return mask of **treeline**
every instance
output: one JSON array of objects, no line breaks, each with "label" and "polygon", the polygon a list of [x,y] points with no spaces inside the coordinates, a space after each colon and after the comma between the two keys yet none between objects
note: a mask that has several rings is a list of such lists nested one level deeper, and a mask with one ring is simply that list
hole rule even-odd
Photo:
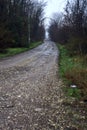
[{"label": "treeline", "polygon": [[53,41],[58,42],[62,44],[67,44],[69,49],[70,49],[71,52],[83,54],[83,53],[87,53],[87,0],[73,0],[75,1],[68,0],[66,5],[64,13],[58,14],[58,13],[54,15],[54,21],[52,21],[50,27],[49,26],[49,31],[50,37]]},{"label": "treeline", "polygon": [[41,40],[44,36],[44,27],[42,22],[41,21],[41,20],[43,16],[43,11],[45,4],[45,3],[40,2],[33,0],[0,0],[0,51],[2,51],[6,48],[11,47],[29,47],[30,42],[37,41]]}]

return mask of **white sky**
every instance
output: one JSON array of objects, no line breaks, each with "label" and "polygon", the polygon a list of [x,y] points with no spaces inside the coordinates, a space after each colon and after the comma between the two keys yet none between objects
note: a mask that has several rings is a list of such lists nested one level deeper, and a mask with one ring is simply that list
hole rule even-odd
[{"label": "white sky", "polygon": [[[42,1],[47,2],[45,9],[44,8],[45,16],[43,17],[52,17],[53,13],[57,13],[55,12],[59,13],[64,11],[63,10],[67,1],[68,0],[37,0],[40,1],[44,2]],[[45,25],[47,25],[48,27],[49,23],[49,19],[48,19],[46,20],[45,21]]]},{"label": "white sky", "polygon": [[66,3],[67,0],[43,0],[47,2],[47,5],[45,9],[45,13],[47,17],[51,17],[53,13],[58,12],[62,12]]}]

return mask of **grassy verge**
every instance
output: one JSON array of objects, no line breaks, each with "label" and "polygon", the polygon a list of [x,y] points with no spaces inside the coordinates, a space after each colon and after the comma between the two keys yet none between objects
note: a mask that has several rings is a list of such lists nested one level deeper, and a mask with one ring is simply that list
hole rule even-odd
[{"label": "grassy verge", "polygon": [[[65,89],[68,96],[70,96],[78,98],[82,98],[87,99],[87,59],[86,61],[87,56],[86,55],[84,56],[72,56],[72,57],[70,56],[68,51],[65,46],[59,45],[58,46],[58,47],[60,51],[60,60],[59,67],[60,65],[59,70],[60,76],[62,77],[67,87]],[[75,85],[76,87],[77,88],[70,87],[71,85]]]},{"label": "grassy verge", "polygon": [[42,44],[44,42],[39,41],[41,42],[35,42],[30,44],[29,49],[29,50],[34,48]]},{"label": "grassy verge", "polygon": [[6,49],[6,52],[4,53],[0,53],[0,59],[3,58],[10,56],[11,56],[24,52],[32,49],[36,47],[42,43],[43,42],[33,42],[35,43],[31,43],[29,47],[30,48],[10,48]]}]

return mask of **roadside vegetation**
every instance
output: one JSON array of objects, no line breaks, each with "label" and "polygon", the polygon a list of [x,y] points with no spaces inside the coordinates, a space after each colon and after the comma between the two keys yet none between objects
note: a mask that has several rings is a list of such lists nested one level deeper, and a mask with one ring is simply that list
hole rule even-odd
[{"label": "roadside vegetation", "polygon": [[11,56],[24,52],[32,49],[36,47],[41,44],[43,43],[41,42],[34,42],[30,44],[28,48],[23,48],[25,47],[20,48],[16,47],[18,48],[7,48],[6,51],[5,49],[3,53],[0,53],[0,59],[3,58],[10,56]]},{"label": "roadside vegetation", "polygon": [[[61,43],[60,44],[58,47],[60,50],[60,74],[63,78],[66,84],[66,90],[69,96],[75,96],[79,98],[83,98],[87,103],[87,0],[73,0],[75,1],[68,0],[63,13],[57,13],[53,15],[54,21],[51,22],[49,29],[48,28],[50,38],[57,43]],[[73,84],[74,86],[74,87],[72,86]]]},{"label": "roadside vegetation", "polygon": [[[68,50],[66,46],[62,45],[58,45],[58,47],[60,51],[60,58],[59,69],[60,75],[63,79],[63,80],[66,85],[65,91],[68,97],[69,96],[79,98],[80,98],[85,101],[87,98],[87,55],[75,55],[71,56],[71,52]],[[74,85],[76,88],[71,87]]]}]

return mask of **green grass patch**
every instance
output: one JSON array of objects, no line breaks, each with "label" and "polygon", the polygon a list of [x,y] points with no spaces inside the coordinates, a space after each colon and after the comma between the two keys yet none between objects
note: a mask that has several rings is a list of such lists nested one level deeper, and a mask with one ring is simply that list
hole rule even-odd
[{"label": "green grass patch", "polygon": [[[70,56],[69,52],[66,48],[66,47],[62,45],[58,45],[58,47],[60,51],[60,56],[59,69],[60,77],[62,77],[67,87],[67,92],[69,96],[74,96],[75,98],[75,94],[77,98],[80,97],[87,98],[87,59],[86,61],[87,56],[85,55],[81,56],[77,55],[78,56],[73,55],[75,56]],[[75,88],[70,88],[70,85],[75,85],[77,86],[76,90]]]},{"label": "green grass patch", "polygon": [[3,58],[11,56],[24,52],[28,50],[28,48],[10,48],[6,49],[6,52],[4,53],[0,53],[0,58]]},{"label": "green grass patch", "polygon": [[75,88],[67,87],[69,88],[65,88],[66,95],[69,97],[74,97],[78,99],[82,98],[81,97],[81,93],[80,89],[76,88]]},{"label": "green grass patch", "polygon": [[38,41],[40,42],[35,42],[30,44],[29,49],[29,50],[34,48],[42,44],[44,42]]},{"label": "green grass patch", "polygon": [[33,42],[35,43],[31,43],[29,46],[29,48],[22,48],[24,47],[20,48],[11,48],[5,49],[7,50],[3,53],[0,53],[0,59],[3,58],[11,56],[24,52],[32,49],[36,47],[42,43],[43,42]]}]

